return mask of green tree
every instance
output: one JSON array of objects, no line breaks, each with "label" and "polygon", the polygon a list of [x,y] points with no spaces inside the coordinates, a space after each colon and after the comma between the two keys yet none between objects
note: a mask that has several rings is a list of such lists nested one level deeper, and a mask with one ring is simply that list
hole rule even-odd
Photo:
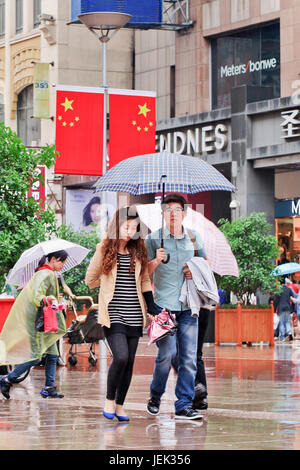
[{"label": "green tree", "polygon": [[89,289],[85,283],[85,276],[90,261],[95,252],[97,243],[99,243],[99,237],[96,231],[86,232],[83,230],[77,232],[70,226],[62,225],[56,229],[56,233],[57,237],[72,242],[76,243],[89,249],[90,253],[86,257],[80,264],[63,274],[64,280],[75,296],[91,296],[96,304],[98,301],[98,295],[99,289]]},{"label": "green tree", "polygon": [[47,145],[39,149],[28,149],[12,130],[0,122],[0,260],[0,291],[2,290],[5,280],[5,276],[13,266],[24,251],[40,241],[47,240],[56,228],[54,210],[47,208],[41,208],[38,202],[32,197],[28,197],[28,193],[33,184],[38,181],[43,185],[42,176],[36,172],[37,165],[44,165],[49,169],[55,162],[55,153],[54,146]]},{"label": "green tree", "polygon": [[259,290],[263,293],[267,293],[276,292],[276,278],[270,275],[271,272],[274,268],[274,262],[277,257],[279,252],[276,237],[271,234],[271,225],[267,223],[265,213],[252,213],[248,216],[243,216],[230,223],[227,219],[222,219],[218,222],[220,229],[226,237],[236,258],[240,273],[239,278],[231,276],[217,277],[217,281],[218,287],[232,292],[237,296],[238,300],[242,300],[243,295],[246,294],[248,304],[251,294]]}]

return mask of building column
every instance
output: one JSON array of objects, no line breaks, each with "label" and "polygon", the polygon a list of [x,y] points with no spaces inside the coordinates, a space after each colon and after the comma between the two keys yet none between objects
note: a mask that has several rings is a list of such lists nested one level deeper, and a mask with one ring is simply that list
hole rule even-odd
[{"label": "building column", "polygon": [[16,121],[11,121],[11,97],[12,89],[11,64],[11,52],[10,39],[15,33],[15,2],[6,2],[5,9],[5,77],[4,92],[5,114],[5,125],[11,127],[16,132]]},{"label": "building column", "polygon": [[247,103],[264,100],[272,98],[272,89],[267,87],[253,86],[244,85],[231,90],[231,100],[232,116],[231,120],[232,136],[231,144],[232,160],[232,178],[233,183],[236,187],[236,192],[232,194],[232,200],[236,200],[238,204],[232,203],[231,213],[232,219],[255,212],[265,212],[269,223],[274,223],[274,170],[270,169],[253,169],[253,162],[247,160],[247,148],[251,146],[251,122],[247,115],[246,110]]},{"label": "building column", "polygon": [[24,0],[23,3],[23,33],[29,33],[33,28],[33,0]]}]

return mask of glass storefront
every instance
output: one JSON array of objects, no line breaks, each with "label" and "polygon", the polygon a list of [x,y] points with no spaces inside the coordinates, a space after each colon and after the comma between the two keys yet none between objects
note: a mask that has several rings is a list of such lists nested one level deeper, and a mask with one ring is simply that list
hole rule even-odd
[{"label": "glass storefront", "polygon": [[212,79],[212,108],[221,108],[230,107],[231,103],[231,88],[247,84],[251,85],[268,86],[272,88],[273,99],[280,96],[280,23],[273,24],[253,29],[245,30],[232,34],[216,38],[211,41]]},{"label": "glass storefront", "polygon": [[296,262],[300,263],[300,197],[292,200],[279,201],[275,205],[275,232],[280,250],[280,254],[276,264],[282,264],[288,262]]}]

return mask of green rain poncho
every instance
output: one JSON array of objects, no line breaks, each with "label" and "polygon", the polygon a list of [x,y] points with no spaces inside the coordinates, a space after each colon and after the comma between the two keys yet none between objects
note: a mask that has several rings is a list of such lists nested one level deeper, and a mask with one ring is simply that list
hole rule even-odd
[{"label": "green rain poncho", "polygon": [[63,314],[60,310],[57,313],[58,330],[57,333],[40,333],[35,331],[35,323],[37,311],[43,298],[53,296],[58,299],[59,288],[57,278],[51,269],[46,269],[36,272],[32,278],[19,295],[12,307],[0,335],[0,364],[18,364],[41,358],[45,352],[58,355],[58,351],[56,343],[66,332],[65,320]]}]

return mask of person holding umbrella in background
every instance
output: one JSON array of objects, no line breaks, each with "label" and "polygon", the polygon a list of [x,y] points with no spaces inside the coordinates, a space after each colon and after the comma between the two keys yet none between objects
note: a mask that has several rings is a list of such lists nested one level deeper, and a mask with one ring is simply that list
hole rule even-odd
[{"label": "person holding umbrella in background", "polygon": [[292,289],[287,285],[291,283],[289,278],[285,278],[282,285],[282,289],[281,293],[276,295],[274,301],[274,308],[278,315],[279,319],[279,339],[281,342],[293,340],[291,322],[290,313],[291,315],[291,302],[292,298],[296,295]]},{"label": "person holding umbrella in background", "polygon": [[49,299],[51,303],[60,303],[63,294],[59,294],[58,280],[54,272],[59,272],[64,267],[68,254],[64,249],[42,257],[31,280],[23,289],[17,298],[4,325],[0,338],[0,343],[6,348],[6,361],[13,363],[19,363],[10,374],[1,377],[0,382],[1,393],[6,399],[10,398],[10,389],[20,376],[29,369],[38,364],[44,354],[46,355],[45,372],[45,385],[40,393],[45,398],[63,398],[63,394],[59,393],[54,386],[57,361],[59,355],[56,343],[66,332],[65,320],[61,311],[57,310],[58,329],[57,333],[45,333],[36,331],[35,326],[37,311],[44,298]]},{"label": "person holding umbrella in background", "polygon": [[[57,342],[66,332],[65,318],[61,310],[56,311],[57,323],[57,331],[48,333],[36,331],[36,321],[38,310],[44,298],[52,303],[59,304],[62,297],[59,293],[58,273],[65,272],[79,264],[90,251],[86,248],[66,240],[56,238],[41,242],[23,252],[19,259],[7,276],[7,284],[23,287],[9,313],[0,335],[0,364],[18,364],[11,373],[0,378],[0,385],[1,391],[5,398],[10,399],[9,391],[13,383],[18,383],[17,379],[41,361],[43,355],[46,354],[46,383],[41,392],[42,397],[60,398],[64,396],[57,392],[54,383],[58,355]],[[64,283],[63,290],[68,295],[72,294]]]}]

